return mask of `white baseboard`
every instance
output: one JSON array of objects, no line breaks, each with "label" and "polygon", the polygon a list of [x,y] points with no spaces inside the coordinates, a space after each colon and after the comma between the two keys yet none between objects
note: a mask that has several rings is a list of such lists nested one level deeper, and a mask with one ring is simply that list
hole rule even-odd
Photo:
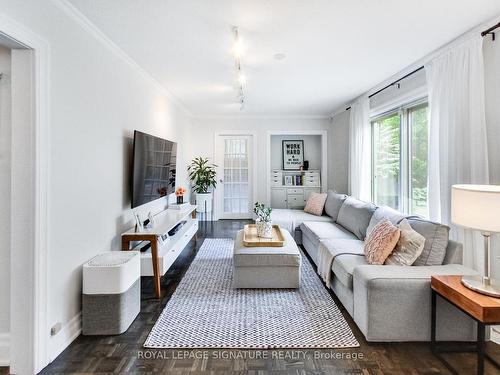
[{"label": "white baseboard", "polygon": [[71,319],[68,323],[64,325],[60,331],[54,336],[50,337],[50,343],[49,362],[51,362],[57,358],[81,333],[81,313],[79,313]]},{"label": "white baseboard", "polygon": [[10,364],[10,334],[8,333],[0,333],[0,366],[9,366]]}]

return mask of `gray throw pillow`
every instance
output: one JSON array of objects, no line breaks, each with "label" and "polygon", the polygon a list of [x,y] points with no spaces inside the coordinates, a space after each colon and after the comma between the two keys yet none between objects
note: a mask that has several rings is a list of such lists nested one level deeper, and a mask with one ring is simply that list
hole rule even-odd
[{"label": "gray throw pillow", "polygon": [[337,222],[339,224],[354,234],[359,240],[364,240],[366,236],[366,230],[373,214],[377,208],[373,203],[369,203],[358,200],[352,197],[348,197],[343,203],[338,215]]},{"label": "gray throw pillow", "polygon": [[345,194],[341,194],[337,193],[332,190],[329,190],[328,193],[324,208],[325,213],[329,216],[335,221],[337,220],[340,209],[343,203],[347,197]]},{"label": "gray throw pillow", "polygon": [[386,206],[379,206],[371,218],[370,222],[366,231],[367,236],[379,221],[384,219],[388,219],[392,224],[397,226],[403,219],[408,217],[408,216],[390,207]]},{"label": "gray throw pillow", "polygon": [[424,248],[421,254],[413,264],[415,266],[425,266],[442,265],[445,257],[449,239],[449,227],[443,224],[437,223],[422,219],[410,218],[408,221],[412,228],[423,236],[424,236],[425,240]]}]

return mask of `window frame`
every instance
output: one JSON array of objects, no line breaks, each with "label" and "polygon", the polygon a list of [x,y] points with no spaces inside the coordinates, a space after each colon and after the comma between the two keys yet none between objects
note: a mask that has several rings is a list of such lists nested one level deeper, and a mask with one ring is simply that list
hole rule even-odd
[{"label": "window frame", "polygon": [[374,127],[375,123],[392,116],[396,114],[399,116],[400,124],[400,143],[399,147],[400,153],[399,157],[400,162],[399,181],[398,180],[399,206],[397,210],[410,215],[411,205],[410,191],[411,187],[411,158],[412,146],[411,137],[412,131],[411,126],[410,115],[411,111],[428,106],[428,96],[412,101],[375,115],[370,117],[371,143],[371,199],[376,205],[375,188],[376,179],[375,170],[375,134]]}]

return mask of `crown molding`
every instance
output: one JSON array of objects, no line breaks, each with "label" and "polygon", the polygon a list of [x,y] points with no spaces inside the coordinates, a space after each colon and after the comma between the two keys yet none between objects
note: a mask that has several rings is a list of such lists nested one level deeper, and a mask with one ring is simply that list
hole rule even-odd
[{"label": "crown molding", "polygon": [[193,117],[193,115],[181,101],[168,89],[157,80],[108,37],[91,21],[71,3],[67,0],[51,0],[54,5],[55,5],[72,19],[78,23],[81,27],[110,50],[117,56],[135,70],[147,80],[151,82],[155,87],[164,93],[167,98],[179,108],[189,117]]},{"label": "crown molding", "polygon": [[329,119],[331,117],[328,115],[233,115],[227,114],[229,115],[193,115],[192,118],[196,120],[210,120],[215,119],[226,120],[248,120],[255,119],[284,120],[296,120],[300,119],[321,120]]}]

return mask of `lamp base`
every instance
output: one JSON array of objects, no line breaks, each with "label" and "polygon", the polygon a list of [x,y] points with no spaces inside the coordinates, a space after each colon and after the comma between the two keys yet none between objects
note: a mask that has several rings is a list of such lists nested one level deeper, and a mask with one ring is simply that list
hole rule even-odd
[{"label": "lamp base", "polygon": [[480,276],[462,276],[461,283],[466,287],[479,293],[487,295],[494,297],[500,297],[500,285],[491,279],[486,279]]}]

